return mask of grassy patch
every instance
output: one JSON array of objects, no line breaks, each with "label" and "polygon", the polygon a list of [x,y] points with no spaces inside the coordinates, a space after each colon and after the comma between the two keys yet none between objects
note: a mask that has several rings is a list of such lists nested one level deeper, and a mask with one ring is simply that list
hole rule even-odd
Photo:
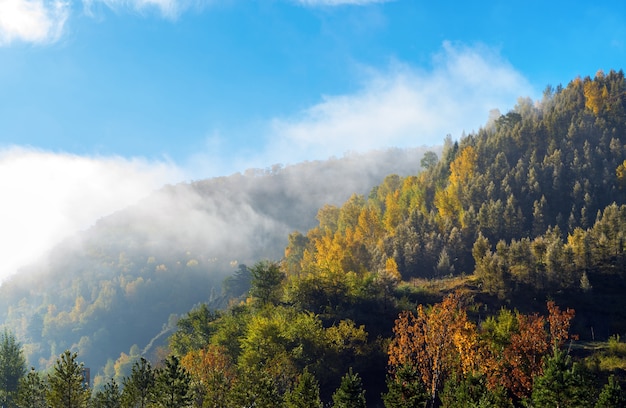
[{"label": "grassy patch", "polygon": [[579,347],[588,353],[591,352],[591,355],[585,358],[585,364],[590,368],[596,371],[613,373],[619,371],[626,371],[626,343],[622,342],[619,335],[615,335],[610,337],[607,342],[603,342],[585,343]]}]

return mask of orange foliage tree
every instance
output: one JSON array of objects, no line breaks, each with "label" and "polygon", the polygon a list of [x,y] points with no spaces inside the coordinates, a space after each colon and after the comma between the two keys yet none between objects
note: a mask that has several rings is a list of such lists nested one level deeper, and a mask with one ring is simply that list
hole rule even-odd
[{"label": "orange foliage tree", "polygon": [[396,322],[393,330],[394,336],[388,350],[389,364],[392,376],[401,366],[412,366],[417,368],[432,400],[435,401],[439,392],[442,388],[445,380],[453,371],[467,373],[474,370],[478,341],[476,326],[468,320],[465,309],[461,305],[461,299],[458,293],[449,295],[440,303],[426,310],[422,305],[418,306],[417,315],[408,311],[402,312]]},{"label": "orange foliage tree", "polygon": [[549,314],[547,318],[537,314],[527,315],[516,313],[516,319],[515,330],[511,332],[509,338],[504,340],[504,346],[502,342],[484,341],[481,349],[481,357],[483,369],[488,381],[488,385],[492,390],[501,385],[514,397],[518,399],[529,398],[532,393],[533,379],[543,373],[543,358],[551,351],[551,345],[556,349],[562,347],[568,339],[576,339],[569,332],[571,321],[574,316],[574,310],[569,308],[563,311],[551,300],[547,304]]},{"label": "orange foliage tree", "polygon": [[517,314],[517,322],[519,331],[511,335],[510,342],[503,352],[501,358],[496,365],[499,369],[487,373],[490,385],[495,386],[498,382],[518,398],[529,397],[532,391],[533,378],[542,373],[542,359],[549,349],[549,343],[547,334],[545,330],[545,318],[536,314],[530,315]]},{"label": "orange foliage tree", "polygon": [[230,390],[233,385],[236,378],[236,371],[229,358],[228,353],[223,346],[209,345],[203,349],[190,351],[181,359],[181,365],[192,375],[192,383],[196,390],[195,395],[199,396],[203,401],[197,401],[202,406],[211,406],[220,407],[228,405],[227,398]]},{"label": "orange foliage tree", "polygon": [[469,321],[458,292],[449,295],[441,302],[427,309],[420,305],[416,314],[409,311],[401,312],[393,328],[394,335],[388,349],[388,364],[391,377],[403,367],[411,367],[418,371],[434,405],[446,379],[454,374],[465,375],[471,374],[485,376],[489,389],[494,390],[499,387],[504,387],[512,398],[520,400],[531,396],[534,377],[542,374],[544,357],[552,350],[556,350],[564,345],[568,339],[576,339],[568,331],[575,311],[569,308],[563,311],[551,301],[547,304],[549,314],[547,318],[536,314],[502,313],[497,323],[489,319],[491,326],[485,325],[479,331],[476,325]]},{"label": "orange foliage tree", "polygon": [[548,316],[548,320],[551,342],[554,347],[559,348],[563,347],[568,340],[577,340],[579,336],[570,334],[570,329],[571,321],[575,315],[574,309],[567,308],[565,311],[561,311],[559,307],[552,301],[548,301],[547,306],[549,314]]}]

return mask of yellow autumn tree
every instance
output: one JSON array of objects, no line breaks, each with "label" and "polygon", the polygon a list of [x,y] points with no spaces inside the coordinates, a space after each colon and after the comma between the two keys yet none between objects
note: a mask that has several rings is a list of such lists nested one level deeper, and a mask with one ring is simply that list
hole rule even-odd
[{"label": "yellow autumn tree", "polygon": [[427,180],[424,173],[421,173],[417,176],[409,176],[404,179],[400,192],[400,201],[402,204],[404,215],[408,215],[415,208],[419,209],[425,214],[428,212],[426,206],[426,190]]},{"label": "yellow autumn tree", "polygon": [[450,170],[449,183],[446,188],[436,191],[434,199],[434,203],[441,218],[448,218],[457,224],[462,219],[463,205],[467,204],[467,191],[476,171],[477,157],[476,150],[471,146],[466,146],[450,164]]},{"label": "yellow autumn tree", "polygon": [[389,233],[393,234],[393,233],[402,220],[402,207],[400,203],[400,191],[395,191],[395,192],[387,194],[385,201],[385,212],[383,218],[383,223],[385,228]]},{"label": "yellow autumn tree", "polygon": [[341,233],[337,232],[333,234],[327,234],[315,241],[315,264],[322,270],[332,272],[338,272],[342,270],[343,263],[345,255],[345,238]]},{"label": "yellow autumn tree", "polygon": [[462,206],[457,194],[449,184],[448,188],[440,189],[435,192],[434,201],[435,207],[437,208],[438,214],[441,219],[449,219],[456,223],[461,218],[460,214],[462,211]]},{"label": "yellow autumn tree", "polygon": [[467,185],[474,175],[477,161],[477,154],[475,150],[471,145],[464,148],[450,165],[450,173],[449,180],[454,189]]},{"label": "yellow autumn tree", "polygon": [[409,366],[417,368],[432,400],[436,400],[438,394],[441,390],[446,379],[454,372],[466,374],[474,371],[477,358],[478,337],[476,327],[473,323],[469,321],[465,310],[461,305],[461,298],[459,293],[454,293],[449,295],[441,302],[427,309],[420,305],[417,310],[417,315],[407,311],[400,314],[393,328],[394,336],[388,349],[389,365],[392,376],[400,367]]},{"label": "yellow autumn tree", "polygon": [[359,214],[357,224],[354,233],[354,240],[364,243],[367,247],[374,246],[382,236],[384,231],[383,230],[379,215],[375,208],[371,207],[364,207]]},{"label": "yellow autumn tree", "polygon": [[587,79],[584,83],[583,88],[585,99],[585,107],[590,110],[597,115],[601,110],[604,102],[603,95],[604,94],[608,95],[608,91],[603,93],[603,88],[601,88],[599,81]]},{"label": "yellow autumn tree", "polygon": [[401,281],[402,278],[400,272],[399,272],[397,263],[394,258],[391,257],[386,259],[384,272],[393,279],[397,281],[397,282]]}]

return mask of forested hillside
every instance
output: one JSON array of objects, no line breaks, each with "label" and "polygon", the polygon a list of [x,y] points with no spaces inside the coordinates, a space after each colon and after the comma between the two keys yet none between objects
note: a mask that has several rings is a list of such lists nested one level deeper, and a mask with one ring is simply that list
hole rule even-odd
[{"label": "forested hillside", "polygon": [[290,231],[314,227],[316,210],[326,203],[342,203],[353,191],[367,192],[391,172],[410,174],[419,171],[421,157],[426,148],[393,149],[320,162],[308,162],[286,167],[277,165],[267,169],[252,169],[240,174],[165,187],[133,207],[102,219],[94,226],[52,250],[49,255],[30,265],[0,287],[0,324],[16,332],[24,346],[29,363],[43,369],[53,364],[59,353],[67,349],[78,352],[95,374],[128,354],[149,353],[166,340],[165,333],[174,327],[176,315],[187,312],[193,305],[210,300],[215,308],[227,305],[221,290],[222,280],[246,263],[251,264],[260,259],[275,259],[281,257]]},{"label": "forested hillside", "polygon": [[[596,78],[575,79],[567,87],[547,88],[541,101],[520,100],[514,109],[479,131],[455,143],[448,141],[440,161],[424,173],[408,177],[390,176],[366,197],[355,194],[342,207],[326,206],[320,210],[318,226],[304,235],[292,234],[285,262],[291,273],[304,273],[321,268],[337,273],[387,270],[392,263],[403,280],[475,274],[483,290],[500,298],[574,295],[584,291],[586,307],[605,307],[600,316],[595,316],[595,331],[605,337],[616,332],[623,332],[626,315],[621,308],[609,307],[614,297],[621,297],[624,259],[626,176],[625,148],[626,136],[626,88],[622,72],[599,73]],[[583,335],[591,334],[591,323],[587,323]]]},{"label": "forested hillside", "polygon": [[[626,255],[626,81],[622,71],[575,79],[565,87],[547,88],[541,101],[519,100],[517,107],[456,142],[448,138],[440,157],[430,151],[420,162],[426,171],[409,174],[392,173],[367,193],[355,189],[342,204],[327,200],[317,208],[317,224],[286,231],[284,253],[265,261],[259,250],[248,267],[240,265],[225,279],[219,305],[217,293],[210,295],[211,284],[189,278],[182,272],[204,265],[207,254],[195,255],[208,246],[189,230],[189,253],[168,263],[162,261],[168,250],[143,252],[137,259],[151,264],[133,283],[139,289],[157,276],[170,276],[161,282],[203,296],[205,301],[171,324],[177,328],[159,354],[143,353],[137,347],[108,364],[96,379],[93,406],[109,398],[125,406],[137,406],[140,387],[154,406],[167,406],[164,399],[177,397],[177,406],[344,407],[384,406],[389,407],[626,407],[626,396],[621,385],[626,378],[626,345],[620,340],[626,331]],[[28,301],[10,303],[8,314],[27,336],[60,316],[68,322],[64,329],[80,331],[82,322],[71,316],[83,316],[88,286],[72,285],[76,278],[55,288],[73,288],[71,311],[56,312],[53,301],[40,301],[40,319],[15,318]],[[288,208],[289,193],[258,186],[264,212],[279,221]],[[125,265],[124,249],[133,247],[132,235],[112,232],[106,244],[115,247],[115,265]],[[235,240],[249,234],[266,243],[272,240],[246,225],[229,243],[235,252],[245,241]],[[108,305],[121,322],[133,306],[115,297]],[[166,297],[153,297],[151,308],[164,307]],[[152,222],[150,233],[141,236],[146,240],[159,230],[159,222]],[[142,389],[140,378],[156,379]],[[298,181],[305,191],[312,180]],[[155,214],[172,213],[162,207]],[[307,214],[303,207],[293,215]],[[122,297],[132,299],[132,290]],[[192,221],[195,213],[184,213]],[[227,207],[218,218],[228,215]]]},{"label": "forested hillside", "polygon": [[263,398],[261,406],[299,406],[293,399],[305,380],[311,389],[309,403],[321,400],[339,407],[348,393],[353,401],[388,407],[553,406],[558,402],[568,407],[623,406],[625,399],[619,384],[626,368],[624,345],[619,338],[626,330],[624,283],[626,216],[625,198],[626,84],[622,71],[575,79],[565,87],[547,88],[541,101],[520,100],[515,109],[455,143],[448,139],[440,160],[429,154],[424,161],[427,171],[406,177],[390,175],[367,195],[353,194],[342,206],[326,205],[318,211],[318,226],[305,232],[292,232],[281,263],[260,263],[231,279],[250,282],[251,290],[226,312],[212,313],[205,307],[193,311],[178,324],[178,330],[170,339],[170,350],[195,377],[201,395],[236,404]]}]

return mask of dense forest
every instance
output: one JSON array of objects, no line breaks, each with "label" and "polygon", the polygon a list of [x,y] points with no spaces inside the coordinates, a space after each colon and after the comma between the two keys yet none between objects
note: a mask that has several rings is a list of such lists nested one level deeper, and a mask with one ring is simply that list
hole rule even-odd
[{"label": "dense forest", "polygon": [[[567,86],[547,87],[541,100],[520,99],[516,107],[456,142],[447,137],[442,153],[425,152],[420,163],[424,171],[407,174],[391,174],[367,193],[354,192],[343,204],[326,203],[317,208],[317,224],[286,233],[284,255],[271,259],[259,257],[247,266],[241,263],[223,282],[222,289],[169,324],[176,328],[163,346],[148,354],[137,347],[106,365],[93,384],[94,391],[75,406],[225,407],[242,406],[277,407],[524,407],[626,407],[622,384],[626,378],[626,344],[620,340],[626,331],[626,255],[626,80],[622,71],[571,80]],[[58,378],[67,366],[80,371],[82,355],[57,349],[47,373],[22,369],[19,383],[4,393],[19,407],[37,392],[52,406],[70,406],[55,399]],[[13,334],[5,332],[0,355],[17,354]],[[289,206],[271,192],[277,216]],[[132,310],[118,310],[120,319]],[[110,241],[121,248],[130,243]],[[86,393],[80,380],[75,388]]]}]

